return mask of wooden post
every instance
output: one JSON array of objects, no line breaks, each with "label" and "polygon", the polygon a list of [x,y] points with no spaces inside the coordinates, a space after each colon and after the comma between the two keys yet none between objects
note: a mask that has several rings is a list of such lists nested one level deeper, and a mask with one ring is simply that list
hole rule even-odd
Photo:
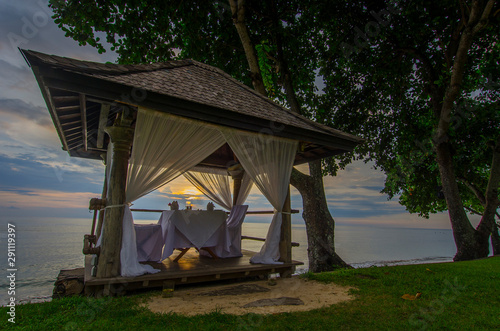
[{"label": "wooden post", "polygon": [[243,170],[241,173],[236,176],[233,176],[233,206],[236,205],[238,196],[241,188],[242,181],[243,175]]},{"label": "wooden post", "polygon": [[[108,179],[107,177],[108,169],[106,154],[101,154],[101,158],[103,159],[106,166],[105,167],[105,174],[104,178],[103,189],[101,197],[101,199],[105,199],[107,195],[107,185]],[[102,228],[102,227],[105,211],[106,210],[100,210],[98,220],[96,233],[96,237],[98,240],[101,234]]]},{"label": "wooden post", "polygon": [[125,126],[117,126],[115,126],[105,128],[113,144],[113,151],[109,182],[107,189],[107,206],[111,208],[106,208],[102,234],[101,249],[98,264],[97,273],[96,278],[104,278],[120,276],[121,265],[120,262],[120,255],[122,239],[124,206],[125,200],[127,172],[131,146],[134,132],[132,128]]},{"label": "wooden post", "polygon": [[280,255],[280,261],[286,263],[291,263],[292,261],[291,249],[292,245],[291,234],[291,207],[290,192],[290,188],[288,188],[288,192],[283,208],[283,212],[284,212],[282,221],[279,247]]}]

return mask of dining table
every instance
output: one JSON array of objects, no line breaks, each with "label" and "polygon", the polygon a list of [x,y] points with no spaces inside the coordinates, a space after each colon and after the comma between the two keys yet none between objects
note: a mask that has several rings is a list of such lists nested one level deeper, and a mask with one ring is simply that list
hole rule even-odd
[{"label": "dining table", "polygon": [[158,223],[161,227],[162,231],[162,236],[164,243],[162,260],[166,259],[172,254],[175,249],[181,249],[181,252],[174,261],[176,262],[186,253],[189,248],[194,247],[198,250],[204,249],[209,252],[212,257],[218,258],[209,248],[216,246],[222,242],[228,242],[227,237],[226,225],[227,213],[222,210],[215,210],[211,211],[205,210],[170,210],[163,211]]}]

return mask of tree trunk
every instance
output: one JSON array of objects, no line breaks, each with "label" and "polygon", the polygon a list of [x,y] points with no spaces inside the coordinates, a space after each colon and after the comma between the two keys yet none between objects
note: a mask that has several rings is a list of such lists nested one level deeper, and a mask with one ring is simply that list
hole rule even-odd
[{"label": "tree trunk", "polygon": [[495,1],[490,0],[485,4],[479,1],[473,1],[467,23],[461,34],[460,41],[456,49],[451,72],[451,77],[446,89],[444,97],[440,95],[433,95],[434,101],[439,101],[440,106],[435,106],[434,111],[439,121],[437,125],[434,140],[434,144],[436,148],[436,156],[452,228],[457,251],[453,261],[470,260],[488,256],[489,250],[488,238],[491,232],[491,212],[486,212],[477,230],[472,227],[464,209],[454,170],[452,152],[448,134],[455,103],[460,93],[465,71],[465,67],[474,36],[486,25]]},{"label": "tree trunk", "polygon": [[324,191],[321,169],[321,161],[309,162],[311,176],[306,175],[293,168],[291,179],[291,184],[298,189],[302,196],[303,200],[303,218],[305,222],[308,241],[308,249],[309,271],[316,272],[330,271],[340,267],[351,267],[335,253],[334,238],[334,234],[335,222],[329,212]]},{"label": "tree trunk", "polygon": [[500,239],[499,228],[497,224],[495,223],[494,222],[493,229],[493,230],[491,234],[491,241],[494,255],[500,255]]},{"label": "tree trunk", "polygon": [[485,196],[485,206],[482,219],[476,229],[483,237],[486,236],[486,242],[482,248],[488,255],[489,251],[488,238],[491,233],[492,239],[492,244],[498,237],[498,232],[495,221],[495,217],[497,216],[497,210],[500,205],[498,197],[499,196],[500,176],[500,136],[498,136],[496,142],[492,148],[493,150],[493,154],[489,178]]},{"label": "tree trunk", "polygon": [[257,92],[267,97],[267,94],[261,74],[257,56],[252,42],[251,41],[249,32],[245,22],[245,5],[244,0],[229,0],[230,7],[231,7],[233,22],[236,29],[245,52],[250,71],[250,75],[252,80],[252,84]]},{"label": "tree trunk", "polygon": [[[474,229],[470,223],[463,206],[454,172],[453,162],[451,152],[451,148],[448,142],[440,142],[436,147],[437,161],[439,168],[443,190],[447,204],[450,221],[457,250],[454,261],[471,260],[487,256],[489,232],[487,235]],[[486,255],[483,249],[486,243]]]}]

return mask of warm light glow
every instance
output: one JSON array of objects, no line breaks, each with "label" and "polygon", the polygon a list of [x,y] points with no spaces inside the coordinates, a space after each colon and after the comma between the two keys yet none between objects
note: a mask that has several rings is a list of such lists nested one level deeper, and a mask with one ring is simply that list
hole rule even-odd
[{"label": "warm light glow", "polygon": [[[183,195],[198,196],[202,195],[203,194],[196,189],[191,187],[187,187],[189,188],[185,188],[180,192],[173,192],[173,194]],[[195,197],[191,197],[189,199],[193,198]]]},{"label": "warm light glow", "polygon": [[32,208],[39,207],[62,208],[88,208],[88,203],[90,198],[98,196],[98,194],[89,192],[75,192],[71,193],[58,191],[33,189],[34,190],[25,190],[24,192],[6,191],[0,191],[0,206],[5,207],[24,208],[28,207]]}]

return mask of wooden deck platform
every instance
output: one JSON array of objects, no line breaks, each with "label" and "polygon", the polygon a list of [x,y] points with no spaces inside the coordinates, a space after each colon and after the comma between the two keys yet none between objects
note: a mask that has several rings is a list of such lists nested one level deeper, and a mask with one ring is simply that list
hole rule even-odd
[{"label": "wooden deck platform", "polygon": [[161,272],[154,274],[148,274],[136,277],[119,277],[99,279],[91,276],[91,257],[86,255],[85,262],[85,275],[84,279],[85,287],[85,293],[89,295],[103,291],[103,295],[111,295],[125,292],[128,290],[133,290],[145,288],[165,288],[180,284],[189,284],[232,279],[238,279],[259,276],[266,276],[273,273],[281,273],[283,276],[290,275],[294,272],[297,265],[303,265],[303,263],[298,261],[292,261],[292,263],[280,264],[251,264],[248,259],[256,253],[250,251],[242,250],[243,256],[238,258],[214,259],[204,256],[200,256],[196,250],[191,249],[177,262],[173,262],[179,252],[177,251],[167,259],[160,263],[148,263]]}]

